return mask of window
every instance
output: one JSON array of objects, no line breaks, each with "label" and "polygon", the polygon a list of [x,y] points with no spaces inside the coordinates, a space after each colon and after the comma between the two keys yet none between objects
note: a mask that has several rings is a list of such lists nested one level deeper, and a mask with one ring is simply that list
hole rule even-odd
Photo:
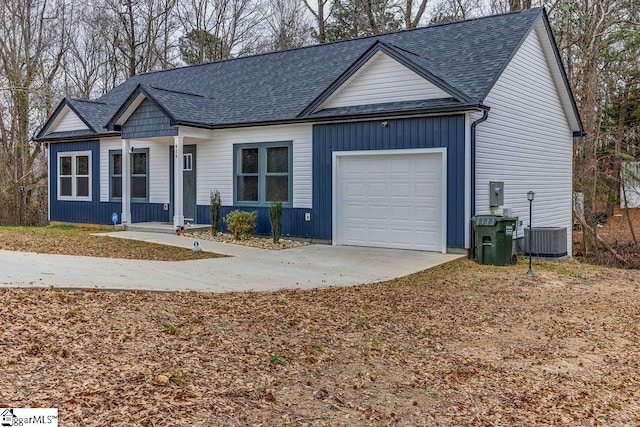
[{"label": "window", "polygon": [[286,205],[290,205],[292,201],[292,142],[279,142],[277,143],[247,144],[238,144],[234,146],[235,174],[235,184],[234,188],[235,202],[239,204],[258,205],[267,205],[274,200],[280,200]]},{"label": "window", "polygon": [[[148,202],[148,182],[149,158],[148,149],[138,149],[130,155],[131,167],[131,178],[130,182],[131,188],[131,200],[135,202]],[[109,153],[109,174],[110,196],[110,200],[121,200],[122,194],[122,154],[121,150],[111,150]]]},{"label": "window", "polygon": [[186,171],[192,171],[193,169],[193,154],[191,153],[185,153],[183,156],[183,170]]},{"label": "window", "polygon": [[121,199],[122,195],[122,156],[121,151],[111,151],[110,154],[110,199]]},{"label": "window", "polygon": [[83,151],[81,152],[72,152],[58,153],[58,200],[68,200],[91,201],[91,151]]}]

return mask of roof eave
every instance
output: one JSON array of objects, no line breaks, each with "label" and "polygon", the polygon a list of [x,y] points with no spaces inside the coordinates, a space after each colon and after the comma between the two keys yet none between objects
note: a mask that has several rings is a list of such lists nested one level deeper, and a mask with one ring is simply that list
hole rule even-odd
[{"label": "roof eave", "polygon": [[386,111],[371,113],[359,113],[318,117],[308,117],[266,121],[228,123],[222,124],[213,124],[197,123],[180,120],[176,122],[176,126],[185,126],[204,129],[209,129],[213,130],[234,128],[268,126],[291,124],[314,123],[332,121],[362,119],[404,117],[426,115],[426,114],[435,115],[441,115],[460,113],[482,110],[488,110],[488,107],[480,103],[468,103],[458,105],[442,107],[428,107],[411,110]]},{"label": "roof eave", "polygon": [[573,92],[570,85],[567,74],[558,49],[556,40],[551,28],[546,9],[543,9],[542,13],[544,25],[547,33],[551,40],[552,48],[557,64],[560,70],[561,76],[568,94],[573,112],[579,129],[573,131],[574,137],[579,137],[586,136],[586,134]]},{"label": "roof eave", "polygon": [[46,136],[41,138],[33,138],[33,141],[37,142],[50,143],[67,142],[82,141],[93,140],[108,137],[120,136],[120,132],[108,132],[106,133],[99,133],[83,135],[72,136],[64,137],[50,137],[50,138]]}]

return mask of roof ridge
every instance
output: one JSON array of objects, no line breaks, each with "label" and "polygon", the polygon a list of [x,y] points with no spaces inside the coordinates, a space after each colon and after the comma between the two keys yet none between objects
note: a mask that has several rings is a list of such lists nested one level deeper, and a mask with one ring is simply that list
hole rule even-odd
[{"label": "roof ridge", "polygon": [[389,32],[370,35],[324,43],[313,44],[289,49],[261,53],[224,59],[197,64],[180,66],[168,69],[151,71],[138,74],[132,77],[143,76],[185,69],[205,66],[209,66],[213,64],[226,63],[244,59],[261,57],[295,51],[315,48],[360,40],[373,39],[390,35],[418,31],[422,31],[447,26],[461,24],[510,15],[529,13],[534,10],[538,12],[545,8],[541,7],[532,7],[532,8],[498,14],[481,16],[467,19],[459,21],[431,24],[424,26],[412,28],[407,28]]},{"label": "roof ridge", "polygon": [[89,99],[73,98],[68,98],[70,102],[71,101],[80,102],[97,104],[102,105],[109,105],[108,103],[100,101],[97,101],[97,99],[93,100]]},{"label": "roof ridge", "polygon": [[195,97],[207,99],[211,99],[213,100],[215,98],[208,97],[204,95],[194,93],[190,92],[166,88],[153,85],[149,85],[143,84],[141,82],[140,86],[143,87],[148,87],[152,89],[168,92],[184,95],[194,96]]}]

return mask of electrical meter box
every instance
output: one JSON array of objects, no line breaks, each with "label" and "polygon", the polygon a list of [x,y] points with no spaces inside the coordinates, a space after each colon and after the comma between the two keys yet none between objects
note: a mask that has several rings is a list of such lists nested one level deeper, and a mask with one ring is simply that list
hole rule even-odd
[{"label": "electrical meter box", "polygon": [[504,205],[504,182],[491,181],[490,183],[490,207],[498,207]]}]

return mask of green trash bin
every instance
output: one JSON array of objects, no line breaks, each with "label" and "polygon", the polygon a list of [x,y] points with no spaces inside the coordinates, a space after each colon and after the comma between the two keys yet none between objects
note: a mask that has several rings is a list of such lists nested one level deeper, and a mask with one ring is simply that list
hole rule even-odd
[{"label": "green trash bin", "polygon": [[510,264],[516,259],[513,255],[513,235],[516,230],[516,227],[518,218],[493,215],[476,215],[473,219],[476,241],[476,259],[479,264],[486,264],[500,266],[504,266]]}]

